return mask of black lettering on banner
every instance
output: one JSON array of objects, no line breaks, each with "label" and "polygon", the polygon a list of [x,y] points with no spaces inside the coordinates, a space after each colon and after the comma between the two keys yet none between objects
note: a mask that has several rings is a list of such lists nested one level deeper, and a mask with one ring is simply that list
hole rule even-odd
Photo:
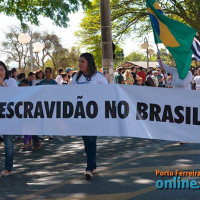
[{"label": "black lettering on banner", "polygon": [[148,117],[148,113],[146,112],[148,108],[148,105],[144,103],[140,102],[137,102],[137,109],[136,120],[146,120]]},{"label": "black lettering on banner", "polygon": [[191,107],[186,107],[186,124],[191,124]]},{"label": "black lettering on banner", "polygon": [[[121,119],[122,119],[126,118],[129,114],[129,106],[127,102],[125,101],[120,101],[118,105],[118,114]],[[122,114],[122,105],[124,107],[124,111]]]},{"label": "black lettering on banner", "polygon": [[54,111],[55,105],[55,101],[52,101],[50,104],[50,108],[49,106],[49,102],[47,101],[44,102],[45,107],[45,111],[46,111],[47,118],[52,118]]},{"label": "black lettering on banner", "polygon": [[176,106],[174,112],[175,110],[175,114],[176,114],[178,118],[174,118],[174,122],[178,124],[180,124],[184,122],[184,115],[179,111],[184,111],[184,107],[182,106]]},{"label": "black lettering on banner", "polygon": [[161,111],[161,107],[159,105],[155,104],[150,104],[150,118],[149,116],[150,121],[154,121],[154,117],[155,119],[155,121],[161,121],[159,114]]},{"label": "black lettering on banner", "polygon": [[82,118],[86,118],[85,115],[84,107],[83,106],[83,102],[82,101],[78,101],[76,106],[74,118],[78,118],[80,116]]},{"label": "black lettering on banner", "polygon": [[19,111],[19,107],[23,105],[23,103],[22,102],[18,102],[15,106],[15,113],[18,118],[22,118],[23,116]]},{"label": "black lettering on banner", "polygon": [[5,118],[5,114],[2,112],[6,112],[5,111],[6,102],[1,102],[0,105],[0,118]]},{"label": "black lettering on banner", "polygon": [[34,118],[41,117],[39,118],[44,118],[44,114],[42,104],[42,102],[37,102],[36,105],[35,109]]},{"label": "black lettering on banner", "polygon": [[63,103],[63,118],[68,118],[72,117],[74,110],[73,104],[71,102],[67,101],[66,101],[64,102]]},{"label": "black lettering on banner", "polygon": [[105,101],[105,118],[109,118],[111,114],[111,118],[116,118],[117,109],[116,108],[116,101],[112,101],[112,107],[110,101]]},{"label": "black lettering on banner", "polygon": [[14,112],[14,108],[10,107],[13,106],[14,106],[14,102],[9,102],[7,106],[7,111],[10,112],[6,114],[6,118],[13,118],[15,113]]},{"label": "black lettering on banner", "polygon": [[33,103],[31,102],[24,102],[24,118],[33,118],[32,111],[33,107]]},{"label": "black lettering on banner", "polygon": [[193,125],[200,125],[200,121],[198,121],[198,109],[199,108],[195,107],[193,109]]},{"label": "black lettering on banner", "polygon": [[61,102],[59,100],[57,103],[56,117],[57,118],[61,118]]},{"label": "black lettering on banner", "polygon": [[174,123],[172,112],[171,107],[170,105],[165,105],[163,113],[162,122],[167,122],[165,121],[169,120],[169,122]]},{"label": "black lettering on banner", "polygon": [[[89,101],[86,106],[86,112],[88,117],[92,119],[96,117],[98,113],[98,106],[96,102],[94,101]],[[93,114],[91,111],[91,107],[93,107]]]}]

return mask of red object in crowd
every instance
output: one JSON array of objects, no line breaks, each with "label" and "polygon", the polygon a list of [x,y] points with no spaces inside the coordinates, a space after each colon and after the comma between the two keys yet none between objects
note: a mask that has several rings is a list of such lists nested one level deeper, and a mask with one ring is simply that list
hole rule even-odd
[{"label": "red object in crowd", "polygon": [[144,71],[141,70],[137,72],[137,75],[142,78],[142,82],[144,83],[146,78],[146,75]]}]

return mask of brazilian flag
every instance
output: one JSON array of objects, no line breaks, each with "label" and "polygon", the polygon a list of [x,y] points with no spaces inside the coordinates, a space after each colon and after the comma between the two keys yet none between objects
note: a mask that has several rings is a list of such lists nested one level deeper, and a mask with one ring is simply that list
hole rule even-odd
[{"label": "brazilian flag", "polygon": [[172,55],[174,58],[180,79],[184,79],[189,71],[192,59],[192,55],[193,53],[191,49],[192,43],[194,38],[196,34],[196,30],[182,23],[169,18],[165,15],[158,3],[154,0],[146,0],[146,5],[148,9],[149,14],[153,30],[154,35],[155,43],[163,43]]}]

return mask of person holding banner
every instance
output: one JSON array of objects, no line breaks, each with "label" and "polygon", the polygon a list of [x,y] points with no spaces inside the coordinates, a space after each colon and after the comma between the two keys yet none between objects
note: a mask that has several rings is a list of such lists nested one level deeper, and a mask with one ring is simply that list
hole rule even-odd
[{"label": "person holding banner", "polygon": [[[108,82],[106,78],[99,72],[97,72],[93,55],[89,53],[84,53],[80,55],[79,62],[79,71],[73,78],[71,84],[108,84]],[[94,173],[96,173],[96,146],[97,136],[82,136],[85,148],[86,155],[87,159],[87,165],[85,175],[86,178],[92,178]]]},{"label": "person holding banner", "polygon": [[171,74],[173,78],[172,77],[172,81],[171,85],[175,88],[187,89],[191,90],[191,82],[193,81],[193,77],[191,72],[189,70],[185,78],[184,79],[180,79],[179,76],[177,69],[177,68],[167,66],[162,60],[160,54],[160,50],[158,50],[157,54],[157,58],[160,65],[161,66],[163,66],[163,68],[166,72]]},{"label": "person holding banner", "polygon": [[[14,143],[13,138],[15,138],[11,135],[3,135],[4,142],[5,148],[5,166],[3,171],[1,172],[0,177],[8,176],[10,173],[13,167],[14,153]],[[0,63],[0,87],[17,87],[17,83],[15,79],[11,78],[9,78],[8,73],[8,71],[6,65],[1,60]]]}]

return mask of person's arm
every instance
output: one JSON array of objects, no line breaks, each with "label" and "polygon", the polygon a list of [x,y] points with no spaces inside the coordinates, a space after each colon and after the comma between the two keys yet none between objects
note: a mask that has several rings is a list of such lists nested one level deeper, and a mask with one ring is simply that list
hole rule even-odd
[{"label": "person's arm", "polygon": [[163,65],[163,69],[167,72],[173,75],[175,70],[177,70],[173,67],[170,67],[163,62],[160,55],[160,51],[158,51],[157,54],[157,60],[160,66],[162,67]]}]

